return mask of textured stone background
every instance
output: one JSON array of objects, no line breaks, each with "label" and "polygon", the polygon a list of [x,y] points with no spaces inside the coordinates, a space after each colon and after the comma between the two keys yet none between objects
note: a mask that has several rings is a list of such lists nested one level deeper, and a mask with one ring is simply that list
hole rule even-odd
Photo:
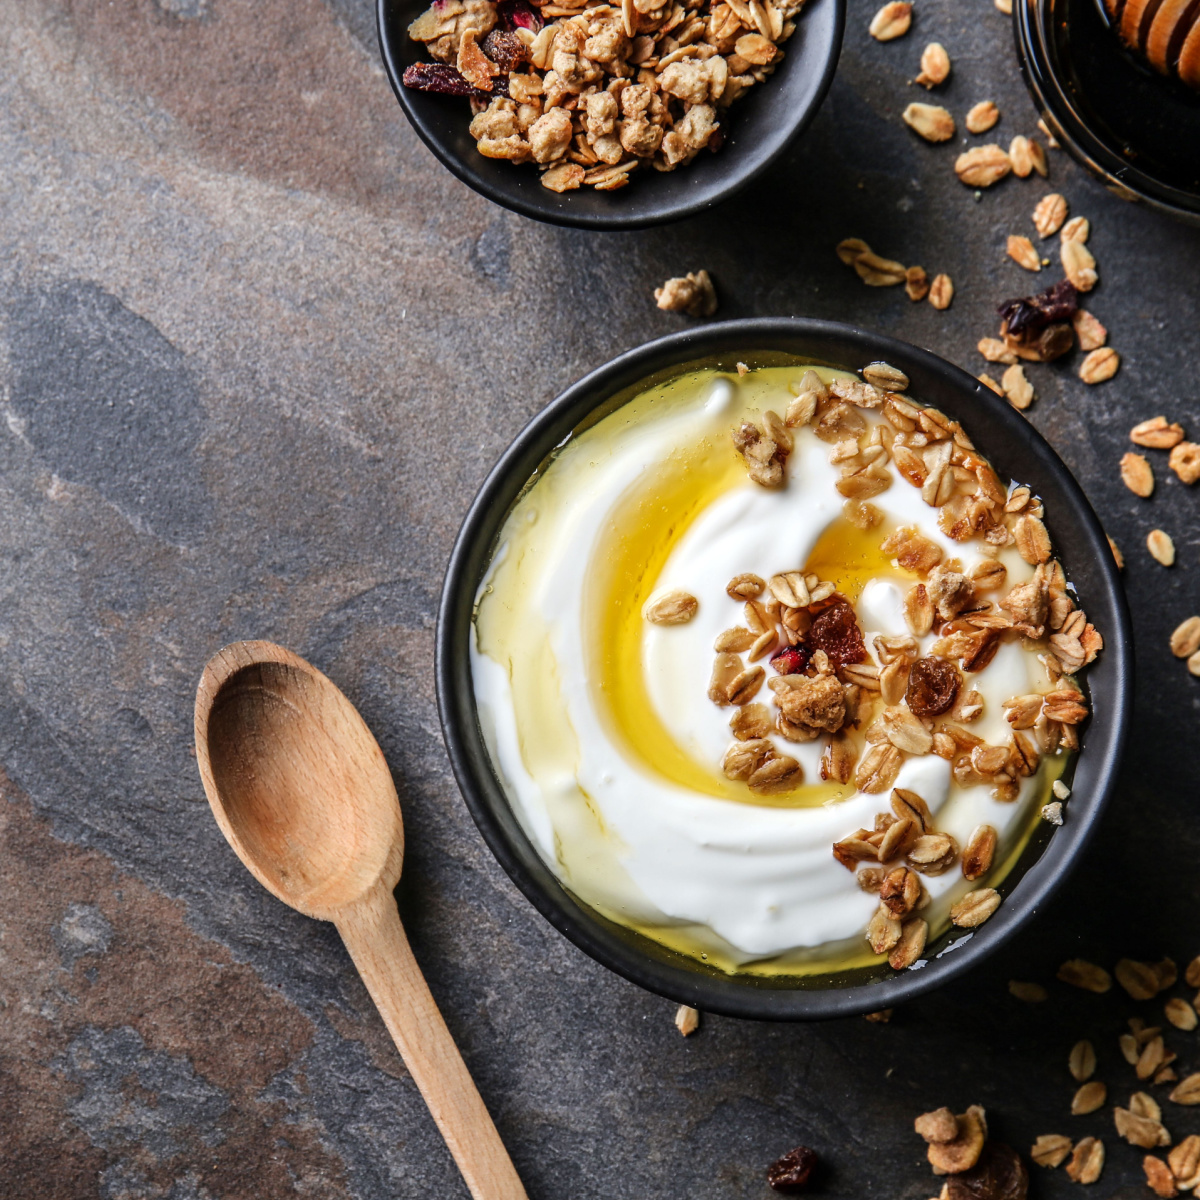
[{"label": "textured stone background", "polygon": [[[770,1025],[712,1018],[686,1043],[673,1030],[673,1006],[606,973],[550,930],[502,876],[466,816],[441,749],[431,685],[434,602],[455,528],[481,475],[527,418],[582,371],[682,321],[652,308],[649,291],[665,276],[705,265],[717,279],[724,315],[802,313],[850,320],[923,343],[977,372],[976,338],[993,330],[992,306],[1031,281],[1002,255],[1006,233],[1023,230],[1044,184],[1011,179],[978,201],[951,176],[954,147],[928,148],[898,124],[922,44],[942,39],[956,63],[946,102],[959,114],[982,97],[1001,105],[1003,140],[1034,129],[1005,21],[986,0],[921,0],[913,34],[886,47],[865,37],[873,0],[853,0],[840,74],[813,130],[769,178],[714,214],[649,234],[587,235],[540,226],[493,208],[443,172],[407,127],[379,69],[369,0],[0,0],[0,742],[0,1185],[13,1198],[465,1197],[466,1192],[332,931],[283,909],[252,882],[223,843],[204,805],[190,745],[192,691],[204,660],[224,641],[255,635],[288,643],[341,683],[378,735],[401,787],[410,846],[399,900],[419,957],[535,1200],[763,1197],[765,1163],[799,1141],[823,1153],[828,1196],[923,1200],[934,1188],[909,1122],[924,1107],[984,1102],[997,1132],[1025,1148],[1039,1132],[1108,1133],[1110,1162],[1096,1193],[1141,1195],[1139,1153],[1114,1141],[1108,1113],[1070,1118],[1066,1050],[1078,1036],[1093,1036],[1112,1092],[1123,1100],[1133,1082],[1115,1047],[1121,1020],[1157,1006],[1070,992],[1052,978],[1062,958],[1200,953],[1196,746],[1200,684],[1167,654],[1166,633],[1198,603],[1198,501],[1155,458],[1160,490],[1141,502],[1115,482],[1128,426],[1161,410],[1200,433],[1200,234],[1113,199],[1056,153],[1050,181],[1091,221],[1103,283],[1089,300],[1125,359],[1116,381],[1088,390],[1064,367],[1033,370],[1039,400],[1029,414],[1077,473],[1125,554],[1138,637],[1138,721],[1117,798],[1087,864],[1039,922],[984,970],[880,1024]],[[946,314],[861,285],[832,255],[846,235],[955,278],[959,296]],[[1181,561],[1169,573],[1149,560],[1143,536],[1157,524],[1174,534]],[[1021,1006],[1004,989],[1011,976],[1049,982],[1051,1002]],[[1200,1068],[1195,1035],[1171,1034],[1183,1068]],[[1173,1134],[1200,1130],[1200,1113],[1167,1106]],[[1039,1176],[1043,1196],[1070,1192],[1062,1172]]]}]

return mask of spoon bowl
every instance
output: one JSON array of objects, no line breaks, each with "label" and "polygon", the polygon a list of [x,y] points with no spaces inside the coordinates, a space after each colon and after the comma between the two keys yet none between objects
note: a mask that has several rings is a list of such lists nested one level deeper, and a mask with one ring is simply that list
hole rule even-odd
[{"label": "spoon bowl", "polygon": [[196,756],[204,788],[217,824],[247,869],[278,899],[307,915],[333,922],[461,1171],[474,1200],[527,1200],[524,1188],[411,952],[392,894],[400,874],[405,840],[398,798],[384,755],[359,713],[330,679],[291,651],[263,640],[225,646],[205,665],[195,702]]},{"label": "spoon bowl", "polygon": [[383,753],[352,704],[328,679],[284,649],[265,642],[247,642],[221,651],[211,662],[200,685],[208,704],[201,758],[201,772],[211,776],[217,821],[244,863],[269,891],[288,905],[318,919],[333,919],[339,909],[362,899],[374,886],[396,887],[403,857],[403,825],[396,791]]}]

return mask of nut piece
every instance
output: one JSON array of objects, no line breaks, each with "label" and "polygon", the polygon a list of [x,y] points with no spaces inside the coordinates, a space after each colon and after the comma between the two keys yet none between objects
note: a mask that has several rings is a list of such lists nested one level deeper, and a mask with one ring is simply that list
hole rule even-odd
[{"label": "nut piece", "polygon": [[954,295],[954,287],[951,279],[947,274],[941,273],[934,278],[929,291],[929,301],[935,309],[944,310],[950,306]]},{"label": "nut piece", "polygon": [[958,927],[973,928],[985,922],[999,907],[1001,900],[999,893],[993,888],[983,888],[966,893],[950,910],[950,919]]},{"label": "nut piece", "polygon": [[1030,1152],[1030,1156],[1037,1165],[1052,1168],[1058,1167],[1071,1154],[1072,1144],[1071,1139],[1062,1135],[1051,1134],[1039,1136]]},{"label": "nut piece", "polygon": [[1196,1028],[1199,1018],[1194,1007],[1179,997],[1174,997],[1167,1000],[1165,1007],[1165,1014],[1169,1022],[1174,1026],[1186,1031],[1190,1031]]},{"label": "nut piece", "polygon": [[1116,374],[1120,364],[1120,357],[1112,347],[1103,346],[1088,353],[1079,367],[1079,378],[1090,385],[1109,380]]},{"label": "nut piece", "polygon": [[1073,1046],[1069,1056],[1068,1065],[1072,1078],[1081,1083],[1087,1081],[1094,1073],[1096,1066],[1096,1057],[1094,1048],[1091,1042],[1085,1039],[1078,1042]]},{"label": "nut piece", "polygon": [[1033,387],[1025,375],[1023,366],[1018,363],[1012,365],[1007,368],[1001,378],[1001,385],[1005,395],[1011,405],[1019,410],[1025,410],[1030,406],[1036,397]]},{"label": "nut piece", "polygon": [[684,1005],[680,1005],[675,1015],[674,1022],[681,1036],[687,1037],[698,1030],[700,1022],[700,1015],[697,1009]]},{"label": "nut piece", "polygon": [[707,270],[690,272],[684,277],[669,278],[660,288],[655,289],[654,296],[657,306],[664,311],[682,312],[693,317],[710,317],[717,311],[718,303],[714,287]]},{"label": "nut piece", "polygon": [[1143,447],[1162,449],[1170,449],[1183,440],[1184,432],[1182,426],[1177,423],[1168,424],[1165,417],[1160,415],[1140,423],[1130,431],[1130,440]]},{"label": "nut piece", "polygon": [[929,89],[945,81],[951,70],[951,63],[948,53],[940,43],[929,43],[923,52],[920,61],[921,71],[915,81]]},{"label": "nut piece", "polygon": [[1169,466],[1184,484],[1193,485],[1200,477],[1200,444],[1186,441],[1178,444],[1171,451],[1169,459]]},{"label": "nut piece", "polygon": [[997,144],[986,144],[969,150],[958,157],[955,164],[955,172],[960,181],[968,186],[978,188],[989,187],[1005,177],[1012,170],[1012,164],[1006,152]]},{"label": "nut piece", "polygon": [[1166,533],[1160,529],[1154,529],[1147,536],[1147,548],[1154,559],[1162,565],[1168,567],[1172,566],[1175,561],[1175,548],[1172,538]]},{"label": "nut piece", "polygon": [[1057,233],[1067,218],[1068,208],[1067,202],[1063,196],[1057,193],[1051,193],[1044,197],[1035,208],[1032,219],[1039,236],[1045,238]]},{"label": "nut piece", "polygon": [[885,42],[901,37],[910,30],[912,18],[912,4],[902,0],[894,0],[884,5],[875,15],[869,24],[869,32],[877,41]]},{"label": "nut piece", "polygon": [[[1192,616],[1183,621],[1173,632],[1170,639],[1170,647],[1173,655],[1180,658],[1189,657],[1200,649],[1200,616]],[[1200,987],[1200,958],[1196,958],[1189,966],[1185,978],[1190,987]]]},{"label": "nut piece", "polygon": [[651,623],[663,625],[675,625],[689,622],[698,610],[698,600],[693,596],[680,588],[665,593],[647,602],[643,609],[643,617]]},{"label": "nut piece", "polygon": [[1125,485],[1138,496],[1148,498],[1154,490],[1154,476],[1149,463],[1145,457],[1128,451],[1120,460],[1120,470],[1121,478]]},{"label": "nut piece", "polygon": [[1100,994],[1108,992],[1112,985],[1112,979],[1108,972],[1096,965],[1081,959],[1072,959],[1062,964],[1058,970],[1057,977],[1060,981],[1079,988]]},{"label": "nut piece", "polygon": [[958,1135],[958,1123],[952,1111],[945,1106],[936,1110],[918,1116],[914,1122],[914,1131],[930,1144],[952,1142]]},{"label": "nut piece", "polygon": [[1096,1182],[1099,1178],[1103,1168],[1105,1155],[1103,1142],[1093,1137],[1086,1137],[1078,1143],[1065,1169],[1068,1176],[1073,1182],[1088,1184]]},{"label": "nut piece", "polygon": [[1167,1164],[1157,1157],[1152,1155],[1147,1155],[1143,1160],[1143,1167],[1147,1183],[1157,1196],[1165,1200],[1170,1200],[1178,1195],[1178,1189],[1173,1175]]},{"label": "nut piece", "polygon": [[955,125],[953,117],[945,107],[915,102],[909,104],[902,113],[902,118],[906,124],[926,140],[935,143],[946,141],[955,135]]},{"label": "nut piece", "polygon": [[975,104],[967,113],[965,119],[965,124],[968,131],[974,134],[981,134],[991,129],[999,121],[1000,113],[995,103],[989,100]]},{"label": "nut piece", "polygon": [[935,1175],[957,1174],[968,1170],[977,1163],[987,1137],[986,1117],[983,1107],[972,1105],[965,1113],[957,1115],[957,1135],[952,1141],[929,1144],[927,1156]]},{"label": "nut piece", "polygon": [[1083,1084],[1076,1092],[1071,1104],[1071,1114],[1076,1115],[1086,1115],[1099,1109],[1105,1104],[1107,1097],[1106,1085],[1102,1081],[1093,1080]]},{"label": "nut piece", "polygon": [[1011,235],[1007,239],[1007,255],[1025,269],[1034,272],[1041,271],[1041,258],[1028,237]]},{"label": "nut piece", "polygon": [[818,1162],[817,1154],[806,1146],[799,1146],[772,1163],[767,1172],[767,1183],[776,1191],[786,1194],[798,1194],[806,1190],[812,1173]]}]

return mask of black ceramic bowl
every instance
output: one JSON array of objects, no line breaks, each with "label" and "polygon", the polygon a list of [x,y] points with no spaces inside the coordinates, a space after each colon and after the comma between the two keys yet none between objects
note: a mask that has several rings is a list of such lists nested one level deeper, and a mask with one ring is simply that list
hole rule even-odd
[{"label": "black ceramic bowl", "polygon": [[1014,30],[1022,73],[1037,107],[1062,147],[1122,198],[1145,203],[1191,223],[1200,223],[1200,95],[1175,80],[1166,79],[1125,49],[1095,0],[1018,0],[1014,7]]},{"label": "black ceramic bowl", "polygon": [[[804,1019],[876,1011],[928,991],[972,966],[1012,936],[1045,903],[1078,859],[1113,786],[1132,699],[1131,633],[1124,596],[1104,532],[1080,488],[1051,447],[1025,419],[974,378],[926,350],[844,325],[816,320],[773,318],[718,323],[653,341],[604,365],[568,389],[526,426],[490,473],[465,519],[445,577],[437,633],[437,691],[447,750],[468,806],[488,845],[517,885],[552,924],[594,959],[651,991],[708,1011],[753,1018]],[[1106,639],[1104,651],[1087,672],[1093,708],[1075,764],[1067,820],[1060,829],[1043,823],[1016,869],[1001,886],[1006,898],[994,917],[949,953],[946,936],[928,947],[926,966],[897,973],[884,966],[813,979],[729,976],[604,919],[566,890],[544,864],[519,826],[491,765],[477,720],[468,659],[474,598],[510,507],[551,451],[588,419],[606,415],[653,380],[683,371],[700,360],[732,371],[739,360],[753,367],[802,359],[853,370],[882,359],[909,375],[912,395],[956,418],[999,471],[1031,486],[1045,501],[1049,531],[1090,619]]]},{"label": "black ceramic bowl", "polygon": [[407,37],[407,27],[428,5],[428,0],[377,0],[377,22],[384,64],[400,105],[420,137],[445,166],[462,181],[496,203],[537,220],[592,229],[631,229],[672,221],[700,212],[724,200],[764,171],[809,124],[823,100],[837,64],[845,18],[845,0],[808,0],[792,37],[784,44],[785,60],[770,78],[733,104],[721,122],[727,137],[718,153],[702,152],[691,164],[671,172],[635,171],[628,186],[611,193],[586,188],[558,195],[540,185],[540,172],[532,165],[483,158],[468,131],[471,115],[467,99],[407,90],[401,81],[406,66],[429,58],[423,46]]}]

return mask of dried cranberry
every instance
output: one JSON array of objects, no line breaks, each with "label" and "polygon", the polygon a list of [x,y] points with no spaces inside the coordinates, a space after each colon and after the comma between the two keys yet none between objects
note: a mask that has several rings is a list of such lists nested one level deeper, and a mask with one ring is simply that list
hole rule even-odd
[{"label": "dried cranberry", "polygon": [[512,31],[518,28],[525,28],[536,34],[543,28],[543,21],[539,13],[523,0],[499,0],[497,7],[497,15],[501,28],[506,31]]},{"label": "dried cranberry", "polygon": [[817,1154],[806,1146],[798,1146],[771,1164],[767,1171],[767,1181],[774,1190],[787,1194],[798,1194],[806,1190],[814,1169],[818,1162]]},{"label": "dried cranberry", "polygon": [[420,62],[412,64],[404,70],[402,81],[405,87],[415,90],[440,94],[469,97],[487,102],[495,95],[508,96],[508,80],[506,75],[497,76],[493,81],[493,89],[490,93],[473,87],[456,68],[445,64]]},{"label": "dried cranberry", "polygon": [[863,662],[866,657],[865,645],[852,606],[842,599],[818,614],[814,619],[805,640],[809,652],[824,651],[835,667]]},{"label": "dried cranberry", "polygon": [[912,713],[921,718],[938,716],[949,710],[955,702],[960,684],[960,676],[956,667],[946,660],[938,658],[922,658],[915,661],[910,669],[905,699]]},{"label": "dried cranberry", "polygon": [[483,53],[498,66],[501,72],[505,74],[515,70],[527,60],[528,55],[525,45],[515,33],[498,30],[492,30],[480,45]]},{"label": "dried cranberry", "polygon": [[1033,296],[1009,300],[1000,305],[998,311],[1005,322],[1007,333],[1014,337],[1023,338],[1050,324],[1068,320],[1078,308],[1078,290],[1067,280],[1063,280],[1044,291]]},{"label": "dried cranberry", "polygon": [[798,646],[789,646],[782,649],[770,658],[770,664],[781,675],[791,675],[800,674],[807,666],[811,655],[803,645]]}]

